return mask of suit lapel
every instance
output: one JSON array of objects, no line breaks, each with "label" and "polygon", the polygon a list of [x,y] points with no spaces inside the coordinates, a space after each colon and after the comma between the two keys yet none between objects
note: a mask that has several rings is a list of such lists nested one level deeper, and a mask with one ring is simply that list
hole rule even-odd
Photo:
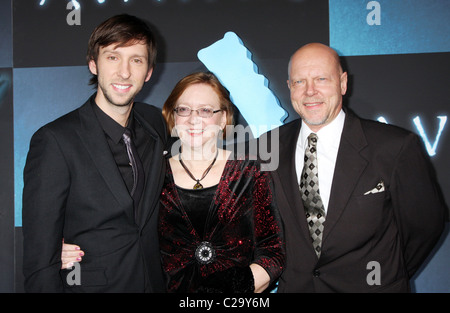
[{"label": "suit lapel", "polygon": [[146,155],[144,166],[145,176],[145,182],[144,191],[139,205],[138,224],[142,226],[151,216],[154,212],[157,205],[162,187],[163,179],[163,175],[165,172],[165,163],[163,157],[164,145],[158,134],[154,129],[143,117],[137,110],[134,111],[135,117],[141,124],[144,128],[148,136],[148,141],[144,152]]},{"label": "suit lapel", "polygon": [[349,112],[347,113],[336,162],[332,185],[326,220],[324,226],[324,234],[323,236],[324,246],[326,246],[326,240],[345,208],[351,195],[368,163],[368,162],[360,153],[367,144],[359,119]]},{"label": "suit lapel", "polygon": [[90,99],[79,109],[80,116],[81,128],[78,133],[87,150],[96,166],[97,169],[113,195],[123,208],[127,208],[127,214],[133,217],[133,202],[115,162],[113,155],[109,152],[110,150],[103,131],[99,123],[91,106]]},{"label": "suit lapel", "polygon": [[[304,208],[299,188],[295,165],[295,155],[298,138],[301,126],[301,120],[299,119],[286,126],[283,130],[280,130],[280,162],[279,167],[275,174],[278,175],[278,180],[281,185],[291,213],[297,222],[296,225],[300,225],[300,229],[304,236],[303,238],[309,238],[309,231],[304,211]],[[311,246],[311,252],[314,253],[312,245]]]}]

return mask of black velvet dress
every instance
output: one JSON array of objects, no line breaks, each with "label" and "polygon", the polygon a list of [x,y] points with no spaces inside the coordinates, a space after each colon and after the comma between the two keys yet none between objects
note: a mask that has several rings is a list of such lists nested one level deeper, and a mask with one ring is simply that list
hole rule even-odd
[{"label": "black velvet dress", "polygon": [[263,267],[269,275],[272,282],[279,277],[283,269],[285,256],[281,224],[272,194],[270,176],[268,172],[261,171],[259,162],[245,158],[238,159],[236,157],[227,161],[219,184],[213,187],[197,190],[186,190],[175,185],[169,162],[167,161],[167,172],[160,202],[159,223],[160,247],[163,267],[167,276],[169,292],[198,292],[212,274],[235,268],[247,268],[250,264],[255,263]]}]

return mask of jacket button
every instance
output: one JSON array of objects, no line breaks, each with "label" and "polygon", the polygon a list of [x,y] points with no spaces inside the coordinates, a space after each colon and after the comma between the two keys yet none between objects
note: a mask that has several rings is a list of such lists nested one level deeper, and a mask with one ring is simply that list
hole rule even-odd
[{"label": "jacket button", "polygon": [[320,270],[316,269],[313,271],[313,276],[315,277],[319,277],[320,275]]}]

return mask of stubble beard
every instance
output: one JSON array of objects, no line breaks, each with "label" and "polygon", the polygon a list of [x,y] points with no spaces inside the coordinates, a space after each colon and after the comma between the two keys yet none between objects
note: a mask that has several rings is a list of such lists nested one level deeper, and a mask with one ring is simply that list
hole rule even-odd
[{"label": "stubble beard", "polygon": [[323,117],[323,118],[318,120],[316,119],[312,120],[307,118],[303,113],[301,116],[300,114],[301,119],[308,125],[315,126],[320,126],[326,124],[327,120],[328,120],[328,116]]},{"label": "stubble beard", "polygon": [[129,106],[134,102],[135,94],[133,94],[125,98],[121,101],[120,102],[113,99],[113,98],[109,93],[109,92],[100,86],[101,89],[104,96],[108,103],[109,103],[114,106],[119,107],[125,107]]}]

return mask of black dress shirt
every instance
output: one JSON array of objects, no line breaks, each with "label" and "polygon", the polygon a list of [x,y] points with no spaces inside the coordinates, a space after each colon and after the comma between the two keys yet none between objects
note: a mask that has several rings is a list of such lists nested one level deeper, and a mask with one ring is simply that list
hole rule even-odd
[{"label": "black dress shirt", "polygon": [[[115,121],[95,104],[94,96],[91,101],[91,102],[98,120],[105,133],[106,138],[112,154],[122,177],[130,193],[133,186],[133,173],[130,161],[127,152],[126,146],[122,138],[125,128]],[[145,155],[144,151],[148,141],[145,131],[137,119],[135,119],[133,110],[132,110],[129,118],[127,127],[131,130],[133,142],[135,145],[142,163],[144,164]]]}]

